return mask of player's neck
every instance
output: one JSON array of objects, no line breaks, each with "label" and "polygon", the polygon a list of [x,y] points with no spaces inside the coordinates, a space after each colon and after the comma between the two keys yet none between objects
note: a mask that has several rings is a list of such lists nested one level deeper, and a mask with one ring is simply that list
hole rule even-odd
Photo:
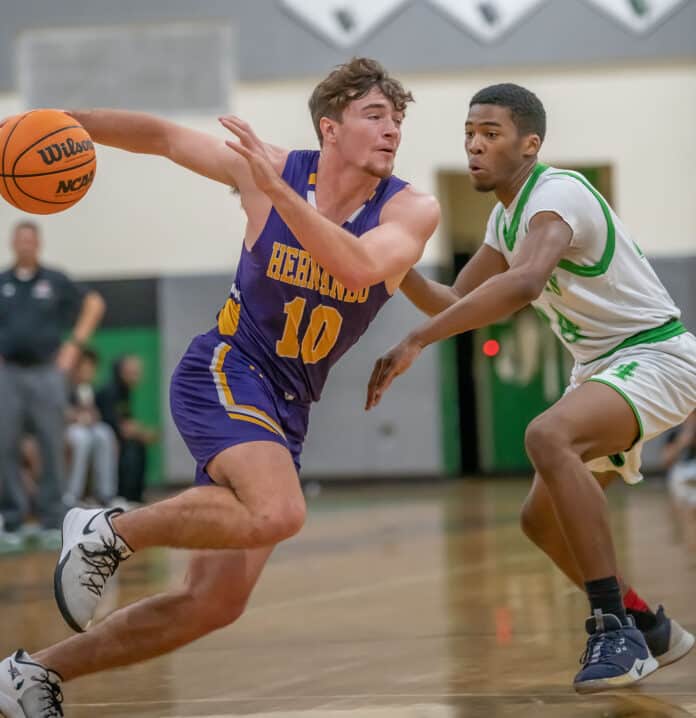
[{"label": "player's neck", "polygon": [[496,196],[506,208],[510,206],[532,172],[537,164],[537,158],[535,157],[519,167],[514,173],[510,175],[505,184],[501,184],[496,187],[495,192]]},{"label": "player's neck", "polygon": [[368,200],[378,186],[380,179],[355,167],[347,166],[343,161],[326,154],[322,153],[318,164],[316,188],[316,205],[319,213],[337,223],[343,223],[360,207]]}]

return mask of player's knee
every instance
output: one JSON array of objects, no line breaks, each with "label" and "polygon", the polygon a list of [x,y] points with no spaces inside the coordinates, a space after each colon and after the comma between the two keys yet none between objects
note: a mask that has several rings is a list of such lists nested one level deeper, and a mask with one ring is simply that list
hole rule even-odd
[{"label": "player's knee", "polygon": [[301,494],[296,497],[289,497],[276,501],[272,504],[266,506],[256,514],[254,524],[254,544],[261,546],[266,546],[275,544],[290,538],[298,533],[303,527],[306,517],[306,505]]},{"label": "player's knee", "polygon": [[541,415],[530,423],[525,433],[525,445],[526,451],[531,461],[537,470],[541,470],[557,459],[559,453],[566,445],[566,437],[560,425],[554,418]]}]

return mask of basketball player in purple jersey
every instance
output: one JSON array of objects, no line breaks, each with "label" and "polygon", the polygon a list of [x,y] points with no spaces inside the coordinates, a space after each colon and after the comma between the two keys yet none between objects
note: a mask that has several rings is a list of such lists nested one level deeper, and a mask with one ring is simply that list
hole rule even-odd
[{"label": "basketball player in purple jersey", "polygon": [[[231,117],[221,121],[239,140],[228,143],[144,114],[106,110],[72,113],[96,142],[135,152],[163,155],[193,171],[236,188],[249,221],[235,282],[213,330],[194,339],[171,379],[172,416],[197,462],[196,486],[170,499],[131,512],[75,509],[68,513],[63,529],[63,547],[54,580],[57,603],[67,623],[80,634],[32,656],[20,650],[0,664],[0,712],[9,717],[59,715],[60,681],[158,656],[239,619],[274,545],[296,534],[303,525],[306,509],[298,478],[299,460],[311,402],[318,400],[330,367],[355,343],[419,257],[439,220],[439,207],[434,197],[422,194],[392,175],[405,109],[412,96],[374,60],[356,59],[337,68],[315,88],[309,104],[321,151],[287,151],[261,142],[246,123]],[[89,627],[108,579],[132,552],[155,546],[195,549],[184,586],[116,611],[99,624]]]}]

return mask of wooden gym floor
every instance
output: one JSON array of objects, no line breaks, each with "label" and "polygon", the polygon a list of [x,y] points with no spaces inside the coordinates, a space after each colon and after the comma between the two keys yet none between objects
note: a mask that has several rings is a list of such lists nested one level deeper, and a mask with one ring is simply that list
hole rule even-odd
[{"label": "wooden gym floor", "polygon": [[[123,670],[87,677],[64,686],[67,717],[250,716],[273,718],[488,718],[505,716],[583,718],[661,718],[696,715],[696,653],[648,678],[639,688],[611,695],[580,698],[570,687],[584,643],[585,600],[521,534],[516,516],[529,482],[514,480],[485,480],[410,486],[329,489],[310,501],[310,517],[302,534],[276,551],[241,622],[168,656]],[[689,629],[696,629],[695,514],[674,507],[661,481],[632,488],[616,487],[609,493],[622,569],[648,601],[660,602]],[[30,652],[68,635],[52,599],[53,554],[36,553],[0,558],[0,656],[22,645]],[[181,579],[187,554],[159,549],[136,556],[121,568],[117,588],[108,596],[113,606],[153,593]]]}]

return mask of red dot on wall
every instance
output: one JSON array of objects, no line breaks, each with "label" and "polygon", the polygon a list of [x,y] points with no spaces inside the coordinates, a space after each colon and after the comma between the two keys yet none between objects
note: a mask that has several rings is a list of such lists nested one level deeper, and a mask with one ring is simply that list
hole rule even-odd
[{"label": "red dot on wall", "polygon": [[500,345],[498,341],[494,339],[490,339],[485,341],[482,347],[482,350],[485,356],[490,357],[494,357],[499,354],[500,350]]}]

